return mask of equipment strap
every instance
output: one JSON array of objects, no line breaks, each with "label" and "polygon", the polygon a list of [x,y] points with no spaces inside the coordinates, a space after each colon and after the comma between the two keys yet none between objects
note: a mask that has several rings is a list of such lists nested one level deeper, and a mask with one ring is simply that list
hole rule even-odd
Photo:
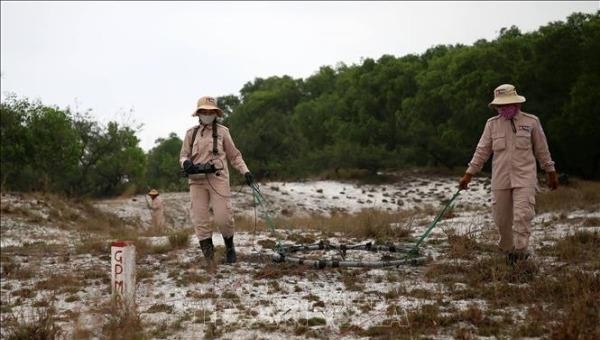
[{"label": "equipment strap", "polygon": [[[217,156],[218,152],[218,148],[217,144],[218,144],[217,123],[215,118],[212,124],[212,129],[213,145],[212,154]],[[192,137],[190,144],[190,153],[191,153],[195,139],[197,135],[198,131],[202,125],[199,125],[195,127],[193,132]]]},{"label": "equipment strap", "polygon": [[192,137],[190,144],[190,154],[197,134],[199,129],[202,126],[200,125],[199,125],[194,128],[194,129]]},{"label": "equipment strap", "polygon": [[212,129],[213,145],[213,149],[212,151],[213,155],[217,155],[218,154],[217,141],[217,136],[218,138],[217,131],[217,124],[216,119],[215,119],[212,124]]}]

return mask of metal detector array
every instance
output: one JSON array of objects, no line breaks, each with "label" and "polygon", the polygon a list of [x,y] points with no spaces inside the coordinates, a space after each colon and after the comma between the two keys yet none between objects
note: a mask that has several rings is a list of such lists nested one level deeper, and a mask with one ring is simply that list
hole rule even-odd
[{"label": "metal detector array", "polygon": [[[426,262],[426,257],[416,253],[412,253],[413,247],[409,245],[377,245],[370,242],[362,244],[352,245],[332,245],[322,241],[316,244],[310,245],[282,246],[276,252],[272,257],[275,262],[286,262],[310,266],[316,268],[335,267],[359,267],[378,268],[391,266],[410,265],[418,265]],[[383,254],[379,260],[346,260],[347,252],[356,250]],[[305,255],[296,255],[299,253],[318,250],[335,252],[343,260],[339,260],[332,258],[323,257],[316,259],[307,258]],[[397,254],[401,256],[394,257],[389,254]]]},{"label": "metal detector array", "polygon": [[[277,241],[272,258],[275,262],[286,262],[310,266],[315,268],[338,267],[358,267],[377,268],[407,265],[421,265],[428,259],[419,252],[419,248],[462,190],[460,188],[446,204],[415,244],[405,244],[397,245],[391,244],[381,245],[368,242],[363,244],[349,245],[340,244],[336,245],[323,241],[310,245],[283,245],[280,240]],[[275,233],[275,227],[269,215],[267,204],[257,184],[252,182],[252,187],[255,202],[264,207],[263,216],[271,232]],[[378,260],[347,259],[348,251],[366,251],[370,253],[384,253]],[[310,258],[304,253],[318,251],[330,254],[317,258]],[[342,260],[335,259],[332,255],[333,253]]]}]

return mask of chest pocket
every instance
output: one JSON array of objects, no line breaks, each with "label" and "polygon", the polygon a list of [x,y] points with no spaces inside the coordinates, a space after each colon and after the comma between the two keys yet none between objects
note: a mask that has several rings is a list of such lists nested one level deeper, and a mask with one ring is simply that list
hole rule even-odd
[{"label": "chest pocket", "polygon": [[496,152],[502,151],[506,149],[506,140],[505,135],[501,135],[499,134],[497,135],[493,135],[492,138],[492,149],[495,153]]},{"label": "chest pocket", "polygon": [[198,136],[194,142],[192,148],[192,155],[200,155],[204,154],[204,150],[206,150],[207,146],[207,140],[203,138],[198,138],[201,136]]},{"label": "chest pocket", "polygon": [[[209,136],[204,136],[195,140],[192,150],[192,154],[198,154],[203,156],[207,155],[210,157],[214,156],[213,153],[213,139],[212,134],[207,135]],[[220,133],[217,137],[217,144],[216,142],[217,150],[217,154],[221,154],[223,151],[223,137]]]},{"label": "chest pocket", "polygon": [[531,134],[529,131],[523,130],[519,130],[516,132],[515,141],[515,148],[524,150],[531,149],[532,144],[531,143]]}]

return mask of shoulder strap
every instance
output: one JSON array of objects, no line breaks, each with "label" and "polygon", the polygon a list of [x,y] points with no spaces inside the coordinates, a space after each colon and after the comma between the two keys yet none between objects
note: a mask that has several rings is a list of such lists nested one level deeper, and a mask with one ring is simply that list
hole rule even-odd
[{"label": "shoulder strap", "polygon": [[218,154],[217,139],[218,135],[217,134],[217,124],[216,119],[215,119],[212,124],[212,128],[213,146],[213,152],[212,150],[213,155],[217,155]]},{"label": "shoulder strap", "polygon": [[190,152],[192,148],[197,134],[200,127],[200,125],[199,125],[195,127],[193,133],[192,138],[190,144]]},{"label": "shoulder strap", "polygon": [[[214,120],[212,125],[213,133],[212,131],[213,143],[213,149],[212,153],[215,155],[218,154],[217,139],[218,135],[217,134],[217,125],[216,120]],[[196,136],[200,127],[200,125],[199,125],[195,127],[193,132],[192,137],[190,144],[190,150],[192,149]]]}]

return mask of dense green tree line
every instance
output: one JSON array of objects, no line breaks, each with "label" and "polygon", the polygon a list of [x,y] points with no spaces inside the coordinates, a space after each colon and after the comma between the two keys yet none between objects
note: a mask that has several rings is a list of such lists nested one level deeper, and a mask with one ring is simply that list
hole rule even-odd
[{"label": "dense green tree line", "polygon": [[[420,166],[445,167],[466,167],[487,119],[495,114],[487,107],[495,87],[503,83],[512,83],[528,99],[522,109],[541,118],[558,170],[587,178],[600,179],[600,111],[598,104],[600,89],[600,11],[593,15],[573,14],[564,22],[553,22],[525,35],[515,27],[502,30],[494,41],[479,40],[472,45],[435,46],[422,54],[399,57],[385,55],[376,60],[367,58],[357,65],[324,66],[307,79],[295,79],[289,76],[258,78],[244,85],[239,94],[220,97],[219,102],[226,112],[225,121],[251,170],[260,176],[291,178],[347,169],[364,169],[372,173],[384,169]],[[128,191],[144,191],[150,186],[165,190],[185,190],[185,182],[179,175],[178,157],[182,141],[175,133],[156,140],[155,147],[146,154],[141,150],[135,129],[112,122],[102,127],[89,116],[10,97],[1,104],[1,177],[3,190],[43,190],[78,195],[113,195]]]},{"label": "dense green tree line", "polygon": [[101,126],[90,118],[88,114],[79,114],[23,99],[9,97],[0,105],[1,169],[2,190],[6,190],[59,192],[71,195],[87,195],[98,196],[119,194],[129,190],[137,190],[136,186],[144,181],[146,158],[133,129],[111,121],[105,126]]},{"label": "dense green tree line", "polygon": [[325,169],[360,168],[372,171],[393,167],[421,166],[466,167],[487,119],[495,114],[487,107],[495,87],[504,83],[512,83],[528,99],[522,110],[540,116],[559,170],[588,178],[600,178],[600,114],[597,101],[600,86],[600,21],[598,12],[594,15],[572,14],[566,22],[551,23],[532,33],[523,34],[515,27],[503,29],[494,41],[479,40],[471,46],[458,45],[433,47],[423,54],[398,57],[385,55],[377,60],[365,59],[360,65],[325,67],[306,79],[294,79],[288,76],[257,79],[243,86],[239,97],[226,97],[232,111],[227,121],[251,168],[256,171],[276,176],[304,175]]}]

